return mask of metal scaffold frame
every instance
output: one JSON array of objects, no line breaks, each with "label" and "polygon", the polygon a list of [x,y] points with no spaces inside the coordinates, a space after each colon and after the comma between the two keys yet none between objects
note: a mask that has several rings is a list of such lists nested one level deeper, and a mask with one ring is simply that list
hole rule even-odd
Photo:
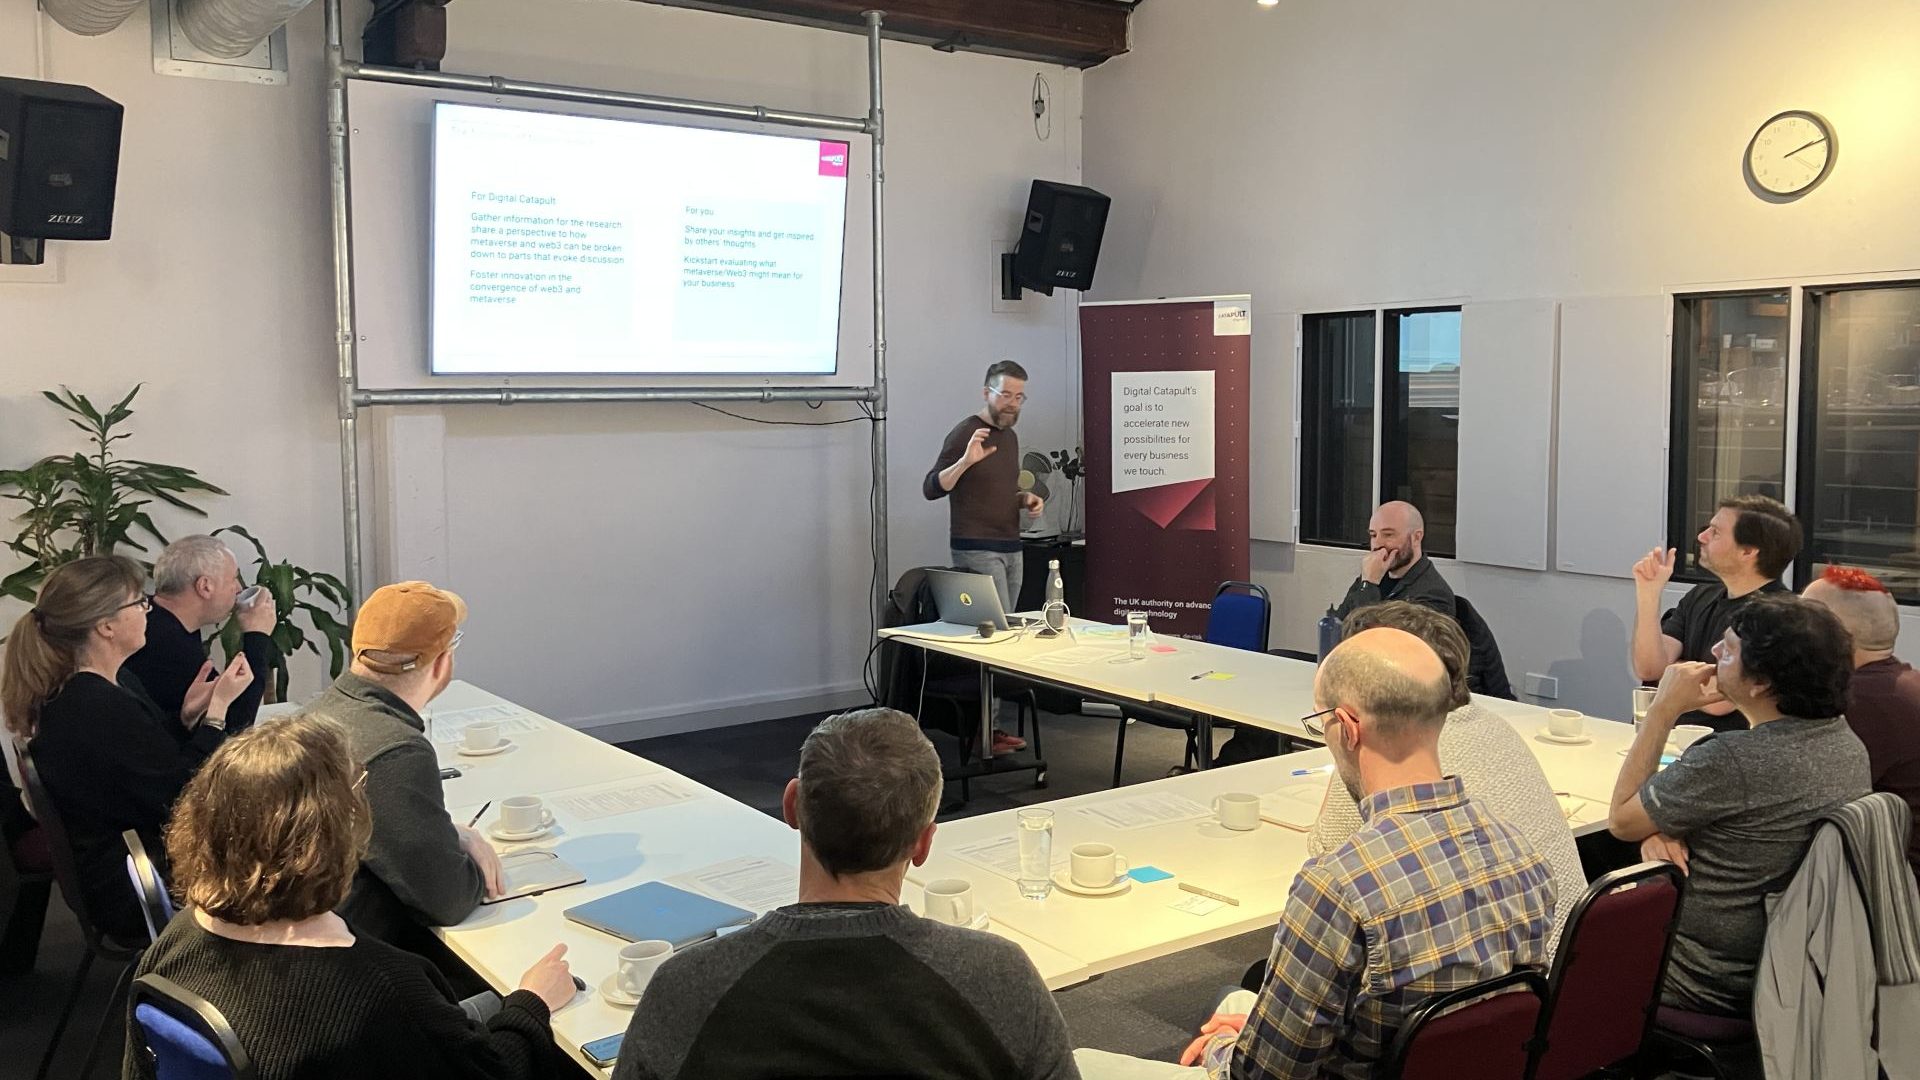
[{"label": "metal scaffold frame", "polygon": [[[870,109],[865,117],[846,117],[483,76],[384,67],[347,60],[343,44],[342,0],[324,0],[327,73],[327,118],[338,359],[338,402],[346,584],[356,599],[365,597],[357,420],[360,409],[384,406],[612,402],[859,402],[870,414],[872,540],[876,567],[870,599],[876,623],[884,609],[890,582],[887,563],[887,343],[885,329],[884,223],[885,139],[881,45],[882,11],[866,11]],[[351,79],[736,120],[868,135],[872,148],[873,375],[871,385],[846,387],[710,387],[610,386],[531,388],[369,389],[360,388],[355,309],[347,86]]]}]

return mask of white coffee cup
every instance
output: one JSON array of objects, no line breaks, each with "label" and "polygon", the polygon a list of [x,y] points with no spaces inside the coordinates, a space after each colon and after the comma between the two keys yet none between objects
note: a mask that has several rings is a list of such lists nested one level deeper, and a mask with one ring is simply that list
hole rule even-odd
[{"label": "white coffee cup", "polygon": [[1714,729],[1706,725],[1688,724],[1674,726],[1669,737],[1670,744],[1683,754],[1694,743],[1713,733]]},{"label": "white coffee cup", "polygon": [[467,725],[463,730],[463,746],[470,751],[481,751],[490,750],[500,745],[503,740],[501,725],[495,721],[477,721]]},{"label": "white coffee cup", "polygon": [[1229,830],[1248,831],[1258,827],[1260,820],[1260,800],[1257,795],[1244,793],[1226,793],[1215,798],[1212,805],[1213,810],[1221,825]]},{"label": "white coffee cup", "polygon": [[954,926],[967,926],[975,919],[975,911],[971,883],[962,879],[941,879],[928,884],[924,891],[924,909],[927,918]]},{"label": "white coffee cup", "polygon": [[657,970],[673,953],[672,943],[662,940],[645,940],[628,944],[619,950],[616,983],[621,992],[637,998],[643,994]]},{"label": "white coffee cup", "polygon": [[508,833],[531,833],[550,825],[553,820],[551,813],[545,809],[542,800],[536,796],[518,796],[505,799],[500,804],[499,823],[501,831]]},{"label": "white coffee cup", "polygon": [[1548,732],[1555,737],[1568,739],[1581,737],[1585,732],[1585,717],[1580,711],[1568,709],[1554,709],[1548,711]]},{"label": "white coffee cup", "polygon": [[1073,846],[1070,855],[1070,876],[1073,884],[1087,888],[1103,888],[1114,884],[1128,869],[1127,861],[1117,853],[1112,845],[1103,843],[1084,843]]}]

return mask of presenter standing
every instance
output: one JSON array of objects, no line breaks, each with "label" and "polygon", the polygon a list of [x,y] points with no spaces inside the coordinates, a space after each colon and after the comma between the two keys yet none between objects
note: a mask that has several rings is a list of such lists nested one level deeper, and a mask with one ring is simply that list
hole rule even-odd
[{"label": "presenter standing", "polygon": [[[1027,371],[1015,361],[1001,360],[987,368],[983,389],[983,408],[961,420],[946,436],[935,464],[923,481],[923,493],[928,500],[949,499],[951,564],[993,578],[1004,610],[1014,611],[1023,578],[1020,511],[1036,519],[1044,510],[1044,501],[1032,493],[1018,491],[1020,452],[1014,429],[1026,400]],[[994,730],[994,753],[1024,748],[1025,741],[1003,731]]]}]

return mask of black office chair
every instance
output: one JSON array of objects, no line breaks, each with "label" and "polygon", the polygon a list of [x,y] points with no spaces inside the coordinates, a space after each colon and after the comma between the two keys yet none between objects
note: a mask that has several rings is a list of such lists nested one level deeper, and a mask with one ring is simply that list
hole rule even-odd
[{"label": "black office chair", "polygon": [[141,911],[148,933],[149,943],[155,939],[176,914],[171,898],[156,866],[146,851],[144,843],[135,830],[129,829],[123,832],[122,837],[128,851],[127,866],[130,882],[140,900]]},{"label": "black office chair", "polygon": [[1455,593],[1455,617],[1471,647],[1468,677],[1469,688],[1472,692],[1508,700],[1517,700],[1506,671],[1501,653],[1490,626],[1465,596]]},{"label": "black office chair", "polygon": [[40,777],[29,749],[21,755],[20,763],[32,809],[46,835],[54,875],[64,899],[81,928],[86,946],[58,1021],[36,1073],[35,1080],[44,1080],[49,1074],[61,1040],[75,1010],[89,971],[96,957],[122,966],[101,1014],[79,1077],[89,1076],[118,1001],[142,949],[116,941],[102,931],[92,915],[82,888],[70,837],[54,803]]},{"label": "black office chair", "polygon": [[45,832],[27,810],[18,791],[10,782],[0,782],[0,975],[23,974],[34,968],[54,882]]}]

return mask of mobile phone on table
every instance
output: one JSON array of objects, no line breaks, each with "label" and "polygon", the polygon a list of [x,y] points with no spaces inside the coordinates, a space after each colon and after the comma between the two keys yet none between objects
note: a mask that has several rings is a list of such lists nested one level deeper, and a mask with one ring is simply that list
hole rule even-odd
[{"label": "mobile phone on table", "polygon": [[619,1050],[624,1037],[624,1032],[585,1043],[582,1048],[586,1056],[597,1065],[603,1067],[611,1066],[616,1062]]},{"label": "mobile phone on table", "polygon": [[462,775],[461,771],[457,768],[453,767],[446,767],[439,770],[439,776],[443,781],[458,778]]}]

